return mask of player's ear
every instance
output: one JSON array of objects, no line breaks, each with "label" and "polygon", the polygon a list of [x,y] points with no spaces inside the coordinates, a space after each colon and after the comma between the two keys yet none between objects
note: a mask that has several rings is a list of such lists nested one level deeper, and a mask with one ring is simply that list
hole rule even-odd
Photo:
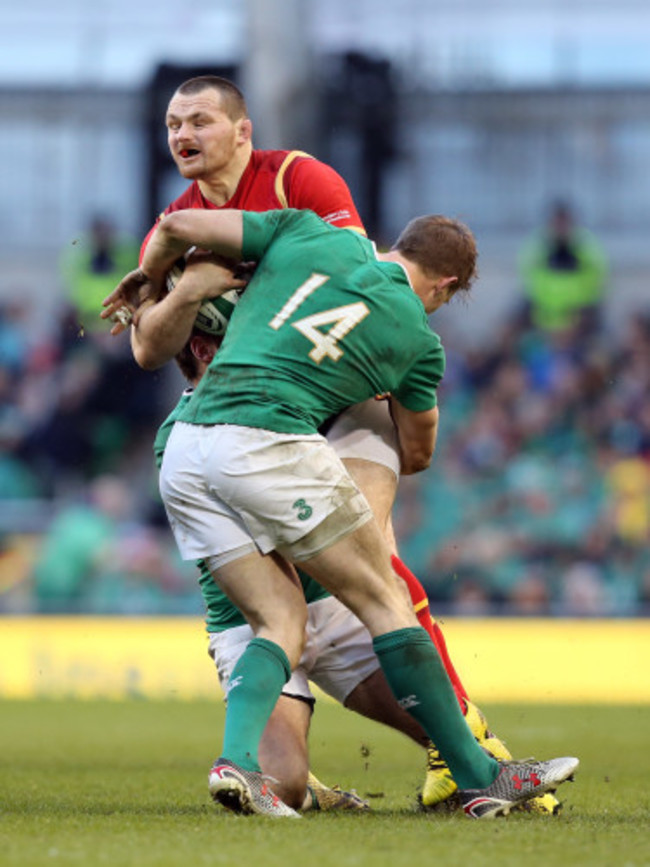
[{"label": "player's ear", "polygon": [[436,286],[436,296],[440,299],[441,303],[447,303],[453,295],[457,287],[458,279],[455,275],[451,277],[443,277],[438,280]]},{"label": "player's ear", "polygon": [[209,338],[199,335],[195,335],[191,339],[190,346],[192,353],[196,359],[206,364],[210,363],[217,351],[217,347],[214,341]]},{"label": "player's ear", "polygon": [[239,143],[245,143],[252,140],[252,121],[248,118],[242,118],[237,123],[237,135]]}]

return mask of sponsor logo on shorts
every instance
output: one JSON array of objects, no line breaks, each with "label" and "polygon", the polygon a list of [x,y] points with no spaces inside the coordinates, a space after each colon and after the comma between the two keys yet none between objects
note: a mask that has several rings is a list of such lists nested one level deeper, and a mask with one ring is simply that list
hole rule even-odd
[{"label": "sponsor logo on shorts", "polygon": [[301,497],[292,504],[292,508],[296,509],[298,510],[297,515],[298,519],[302,521],[308,520],[312,516],[313,512],[313,508]]}]

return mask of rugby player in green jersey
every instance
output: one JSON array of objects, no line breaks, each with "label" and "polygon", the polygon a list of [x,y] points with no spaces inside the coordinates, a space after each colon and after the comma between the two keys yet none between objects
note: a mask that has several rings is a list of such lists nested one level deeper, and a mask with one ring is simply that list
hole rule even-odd
[{"label": "rugby player in green jersey", "polygon": [[[439,339],[428,327],[427,316],[472,282],[476,253],[473,236],[462,224],[437,216],[412,220],[389,253],[379,254],[367,239],[333,229],[310,212],[287,210],[256,214],[234,211],[179,211],[162,220],[148,245],[140,269],[125,278],[124,285],[150,282],[153,297],[160,296],[162,280],[172,263],[194,245],[240,261],[258,261],[258,268],[232,318],[223,345],[171,432],[161,471],[161,493],[183,558],[205,560],[216,582],[244,614],[256,634],[230,675],[223,749],[209,776],[212,796],[236,811],[296,816],[263,781],[258,760],[259,739],[282,688],[301,655],[307,607],[292,564],[300,566],[347,605],[369,629],[379,662],[398,703],[417,720],[437,746],[455,778],[466,814],[479,818],[507,812],[516,804],[554,788],[573,773],[579,761],[570,757],[543,762],[498,762],[479,747],[464,720],[439,656],[416,619],[391,567],[390,552],[370,509],[334,452],[316,430],[327,418],[378,393],[389,393],[399,441],[402,474],[421,471],[429,465],[435,445],[438,416],[435,390],[444,371],[444,354]],[[185,343],[201,302],[214,293],[210,273],[187,270],[173,293],[142,313],[179,335],[179,348]],[[134,340],[136,360],[149,367],[146,348]]]},{"label": "rugby player in green jersey", "polygon": [[[351,611],[301,571],[299,575],[307,604],[308,615],[305,644],[300,662],[283,688],[260,742],[259,758],[262,771],[273,780],[273,788],[283,801],[296,809],[347,810],[366,810],[368,805],[354,793],[325,785],[309,771],[308,735],[315,701],[309,681],[349,709],[400,731],[425,748],[429,746],[425,733],[396,702],[380,669],[368,631]],[[199,583],[204,597],[210,656],[214,660],[224,694],[233,668],[254,634],[239,611],[217,586],[203,561],[198,561]],[[159,428],[153,444],[156,463],[160,469],[166,444],[176,419],[182,411],[219,347],[222,339],[195,327],[188,343],[175,359],[190,385],[182,394],[178,404]]]}]

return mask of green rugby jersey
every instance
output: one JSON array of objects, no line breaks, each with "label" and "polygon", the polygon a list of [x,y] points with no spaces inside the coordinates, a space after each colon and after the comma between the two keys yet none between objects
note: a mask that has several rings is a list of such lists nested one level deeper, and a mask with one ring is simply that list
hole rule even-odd
[{"label": "green rugby jersey", "polygon": [[[199,584],[203,594],[206,611],[206,628],[209,633],[222,631],[234,627],[243,625],[247,622],[241,613],[215,583],[203,560],[197,560],[199,572]],[[156,465],[160,470],[165,448],[175,422],[184,406],[188,403],[192,395],[192,390],[188,389],[182,394],[178,403],[157,431],[153,446]],[[298,570],[306,601],[310,603],[329,596],[329,592],[303,572]]]},{"label": "green rugby jersey", "polygon": [[243,259],[259,261],[258,269],[234,311],[223,344],[191,399],[178,415],[180,420],[195,424],[234,424],[296,434],[314,433],[327,418],[378,393],[390,392],[408,409],[416,412],[429,410],[436,405],[436,388],[444,372],[445,358],[440,339],[429,327],[424,306],[411,287],[404,269],[396,263],[378,261],[373,243],[352,231],[342,231],[325,223],[312,212],[289,209],[258,213],[243,212]]}]

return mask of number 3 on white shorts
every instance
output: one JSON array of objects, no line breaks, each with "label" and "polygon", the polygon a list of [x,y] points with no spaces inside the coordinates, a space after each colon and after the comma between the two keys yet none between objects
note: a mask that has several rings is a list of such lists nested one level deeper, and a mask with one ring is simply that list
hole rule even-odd
[{"label": "number 3 on white shorts", "polygon": [[[308,355],[312,360],[319,364],[326,356],[337,362],[343,353],[337,344],[341,340],[371,312],[364,302],[357,302],[351,304],[329,309],[303,318],[293,322],[292,326],[302,333],[314,346]],[[325,275],[315,273],[297,289],[271,321],[270,326],[277,331],[312,293],[331,278]],[[328,332],[324,333],[318,328],[333,323],[333,325]]]}]

